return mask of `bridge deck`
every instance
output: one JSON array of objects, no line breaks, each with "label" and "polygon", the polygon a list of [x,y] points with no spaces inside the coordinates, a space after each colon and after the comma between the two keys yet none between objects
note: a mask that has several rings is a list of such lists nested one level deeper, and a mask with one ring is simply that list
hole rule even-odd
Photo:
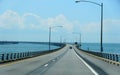
[{"label": "bridge deck", "polygon": [[[69,51],[59,60],[53,65],[51,66],[50,67],[45,73],[42,74],[46,75],[81,75],[79,74],[84,75],[94,75],[90,69],[78,58],[74,50],[73,49],[69,49]],[[32,74],[35,75],[39,75],[37,74]],[[49,68],[49,65],[48,66]]]},{"label": "bridge deck", "polygon": [[75,49],[80,55],[85,61],[86,59],[86,61],[90,66],[91,64],[91,68],[92,66],[99,74],[100,75],[119,75],[120,73],[120,66],[119,66],[112,64],[106,62],[92,56],[88,55],[81,51],[75,48]]},{"label": "bridge deck", "polygon": [[[37,57],[15,62],[0,65],[0,74],[3,75],[98,75],[96,74],[103,75],[119,75],[120,71],[120,67],[109,64],[97,59],[87,55],[81,52],[76,49],[75,50],[80,54],[80,58],[75,52],[74,49],[69,49],[69,46],[71,45],[67,45],[66,47],[56,52],[50,54],[44,55]],[[83,59],[85,60],[82,60]]]}]

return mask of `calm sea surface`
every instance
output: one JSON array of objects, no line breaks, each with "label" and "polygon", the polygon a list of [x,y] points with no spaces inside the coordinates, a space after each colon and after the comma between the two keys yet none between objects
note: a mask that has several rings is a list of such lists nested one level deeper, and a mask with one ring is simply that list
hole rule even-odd
[{"label": "calm sea surface", "polygon": [[[104,43],[103,45],[103,49],[104,51],[102,52],[109,53],[116,53],[120,54],[120,43]],[[83,43],[81,48],[85,50],[95,51],[100,52],[100,44],[98,43]]]},{"label": "calm sea surface", "polygon": [[[6,53],[21,52],[36,51],[44,51],[49,49],[48,46],[49,48],[48,44],[39,44],[25,43],[19,43],[17,44],[8,44],[0,45],[0,55],[2,53]],[[103,44],[103,48],[105,50],[102,52],[109,53],[116,53],[120,54],[120,44],[116,43],[117,44],[113,43],[107,43]],[[82,44],[81,48],[85,50],[93,51],[100,52],[100,44],[98,43],[82,43]],[[51,45],[51,49],[56,49],[60,47]]]},{"label": "calm sea surface", "polygon": [[[22,52],[35,51],[42,51],[49,50],[48,46],[49,48],[48,44],[39,44],[25,43],[19,43],[17,44],[8,44],[0,45],[0,54],[3,53],[9,53],[18,52]],[[51,45],[51,49],[56,49],[60,47]]]}]

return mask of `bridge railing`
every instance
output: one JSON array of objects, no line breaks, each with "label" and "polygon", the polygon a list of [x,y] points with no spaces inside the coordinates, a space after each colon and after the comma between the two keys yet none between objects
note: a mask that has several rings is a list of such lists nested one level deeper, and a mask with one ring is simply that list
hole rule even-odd
[{"label": "bridge railing", "polygon": [[94,55],[100,57],[101,57],[112,61],[109,62],[113,61],[118,62],[120,66],[120,54],[107,53],[99,52],[91,51],[80,49],[79,48],[79,46],[77,45],[75,45],[77,49],[78,49],[84,52]]},{"label": "bridge railing", "polygon": [[113,61],[120,62],[120,54],[116,54],[108,53],[104,53],[91,51],[81,50],[83,51],[97,56],[108,59]]},{"label": "bridge railing", "polygon": [[46,54],[57,51],[64,47],[65,45],[66,44],[62,45],[60,46],[62,47],[52,50],[48,51],[50,50],[44,51],[32,51],[24,52],[10,53],[4,53],[0,54],[0,63],[3,62],[13,61],[18,60],[29,58],[39,56],[45,54]]}]

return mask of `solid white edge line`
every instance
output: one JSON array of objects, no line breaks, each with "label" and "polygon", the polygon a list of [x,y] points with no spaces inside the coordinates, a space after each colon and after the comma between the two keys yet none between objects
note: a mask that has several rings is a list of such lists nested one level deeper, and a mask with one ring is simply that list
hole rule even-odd
[{"label": "solid white edge line", "polygon": [[88,66],[88,62],[87,64],[80,56],[79,57],[77,53],[76,56],[89,68],[94,74],[95,75],[99,75],[89,64]]}]

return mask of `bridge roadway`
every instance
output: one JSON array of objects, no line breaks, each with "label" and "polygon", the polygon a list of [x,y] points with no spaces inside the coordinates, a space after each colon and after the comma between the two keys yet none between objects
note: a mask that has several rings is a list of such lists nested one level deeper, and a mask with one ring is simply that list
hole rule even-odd
[{"label": "bridge roadway", "polygon": [[[107,68],[103,67],[106,69],[101,70],[101,68],[95,66],[96,64],[94,63],[98,62],[98,65],[99,66],[100,66],[99,64],[100,62],[104,63],[103,62],[95,59],[91,59],[94,57],[90,57],[86,55],[85,55],[80,52],[76,49],[72,49],[68,48],[72,45],[67,45],[67,46],[60,50],[53,53],[48,54],[32,58],[18,61],[14,62],[7,63],[5,64],[1,64],[0,67],[0,75],[119,75],[120,71],[118,69],[118,73],[112,73],[112,70],[111,73],[113,74],[108,74],[106,70]],[[95,64],[95,65],[92,65],[88,60],[88,59],[87,60],[87,64],[86,62],[86,58],[88,58],[89,58],[95,62],[90,61]],[[80,58],[76,53],[75,51],[78,51],[79,54],[81,54]],[[117,69],[116,68],[114,68],[113,71]],[[85,61],[83,60],[85,57]],[[105,70],[106,72],[102,71]],[[109,67],[108,64],[107,66]]]}]

